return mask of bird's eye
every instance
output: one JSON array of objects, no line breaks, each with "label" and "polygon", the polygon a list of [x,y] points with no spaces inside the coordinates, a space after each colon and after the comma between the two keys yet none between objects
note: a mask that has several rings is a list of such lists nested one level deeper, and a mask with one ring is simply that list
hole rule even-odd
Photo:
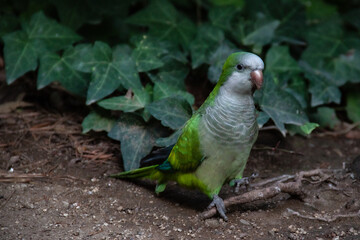
[{"label": "bird's eye", "polygon": [[245,67],[241,64],[239,64],[236,66],[238,70],[243,70],[244,68]]}]

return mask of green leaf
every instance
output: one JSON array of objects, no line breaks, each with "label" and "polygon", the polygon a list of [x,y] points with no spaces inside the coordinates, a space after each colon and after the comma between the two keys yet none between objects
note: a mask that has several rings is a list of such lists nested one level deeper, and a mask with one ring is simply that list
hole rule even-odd
[{"label": "green leaf", "polygon": [[348,93],[346,97],[346,110],[348,118],[355,123],[358,122],[360,122],[360,96],[358,91],[353,91],[349,93]]},{"label": "green leaf", "polygon": [[345,55],[341,55],[338,59],[335,60],[335,74],[336,78],[340,79],[345,82],[346,81],[348,81],[354,83],[360,83],[360,52],[359,50],[355,50]]},{"label": "green leaf", "polygon": [[329,19],[334,18],[334,16],[337,16],[337,11],[336,7],[328,3],[326,3],[322,0],[312,0],[310,4],[306,4],[307,9],[306,10],[306,14],[309,21],[319,22],[321,21],[325,21]]},{"label": "green leaf", "polygon": [[161,147],[166,147],[175,144],[177,141],[182,132],[182,129],[180,129],[174,132],[174,133],[167,137],[162,138],[158,138],[156,141],[156,146]]},{"label": "green leaf", "polygon": [[106,109],[115,110],[120,110],[126,112],[133,112],[140,109],[144,108],[146,104],[150,103],[151,98],[147,91],[144,89],[134,89],[134,93],[132,97],[131,95],[132,95],[131,91],[126,94],[131,96],[122,96],[109,98],[98,102],[98,105]]},{"label": "green leaf", "polygon": [[47,53],[41,57],[40,61],[40,65],[37,82],[37,88],[41,89],[49,84],[54,81],[58,81],[64,87],[69,91],[75,94],[82,96],[86,96],[86,93],[90,77],[90,74],[80,72],[72,68],[68,60],[72,55],[74,53],[74,49],[71,47],[65,51],[61,57],[55,53]]},{"label": "green leaf", "polygon": [[198,28],[197,35],[194,41],[190,45],[190,50],[192,61],[192,69],[199,67],[201,64],[209,62],[210,55],[224,39],[224,32],[219,29],[215,27],[208,25],[203,25]]},{"label": "green leaf", "polygon": [[139,11],[126,20],[130,23],[145,26],[149,26],[150,30],[150,34],[157,36],[160,40],[164,39],[176,42],[181,44],[186,47],[189,46],[190,43],[196,30],[194,23],[186,17],[179,13],[169,1],[163,0],[154,0],[145,8]]},{"label": "green leaf", "polygon": [[57,23],[56,21],[46,17],[42,12],[38,12],[32,16],[31,20],[29,24],[23,24],[23,28],[28,35],[29,39],[36,39],[41,41],[38,46],[42,46],[45,45],[48,50],[52,51],[61,50],[75,42],[81,40],[81,37],[72,30],[62,25]]},{"label": "green leaf", "polygon": [[291,125],[287,126],[288,128],[289,133],[292,135],[299,134],[304,136],[308,136],[312,131],[318,127],[319,127],[319,124],[310,122],[309,122],[302,125],[301,126]]},{"label": "green leaf", "polygon": [[32,40],[30,40],[25,32],[21,31],[17,31],[9,34],[3,37],[5,45],[4,49],[5,67],[7,82],[9,85],[13,82],[19,77],[29,71],[37,69],[38,63],[37,64],[38,53],[36,47]]},{"label": "green leaf", "polygon": [[262,46],[267,44],[271,42],[274,36],[274,33],[277,28],[280,24],[280,21],[276,20],[272,20],[274,21],[270,21],[265,24],[254,29],[242,39],[243,44],[246,45],[255,45]]},{"label": "green leaf", "polygon": [[169,53],[167,49],[168,45],[164,42],[160,41],[157,39],[145,35],[138,39],[134,40],[136,47],[132,53],[132,57],[134,60],[137,68],[139,72],[144,72],[148,71],[162,67],[164,63],[161,58],[164,54]]},{"label": "green leaf", "polygon": [[211,65],[208,70],[207,74],[209,79],[212,83],[216,83],[219,79],[222,71],[222,68],[227,58],[230,54],[239,51],[236,48],[229,46],[229,44],[225,42],[218,46],[218,48],[210,55],[209,62]]},{"label": "green leaf", "polygon": [[101,114],[100,112],[95,111],[91,111],[84,119],[82,123],[83,133],[87,133],[91,130],[98,132],[100,131],[104,131],[108,132],[112,129],[116,122],[116,119],[105,114]]},{"label": "green leaf", "polygon": [[145,108],[157,119],[161,121],[162,125],[169,127],[173,129],[178,129],[183,126],[183,124],[192,116],[192,111],[191,107],[188,103],[184,98],[176,97],[168,97],[148,104]]},{"label": "green leaf", "polygon": [[303,109],[307,108],[308,104],[308,88],[306,82],[304,78],[298,75],[293,75],[295,76],[291,76],[291,78],[284,89],[286,91],[295,97],[296,99],[300,104]]},{"label": "green leaf", "polygon": [[291,56],[289,52],[289,47],[287,46],[272,46],[268,51],[266,57],[266,71],[268,71],[274,74],[285,73],[289,72],[293,73],[297,73],[301,71],[297,63]]},{"label": "green leaf", "polygon": [[262,89],[258,92],[256,97],[259,103],[262,110],[269,115],[281,132],[285,135],[286,131],[284,124],[302,125],[309,121],[306,115],[301,106],[293,96],[278,87],[274,82],[271,75],[267,74],[266,73],[264,83]]},{"label": "green leaf", "polygon": [[109,137],[113,139],[121,141],[121,149],[124,165],[126,171],[138,168],[141,159],[151,152],[152,149],[155,144],[155,140],[160,136],[160,132],[155,125],[148,125],[139,117],[133,114],[122,114],[108,134]]},{"label": "green leaf", "polygon": [[305,62],[301,61],[300,65],[303,69],[305,73],[305,77],[310,80],[310,86],[309,90],[312,95],[311,98],[311,106],[317,106],[326,103],[332,103],[330,102],[340,103],[341,97],[341,92],[335,84],[336,82],[331,74],[324,70],[319,69],[315,69]]},{"label": "green leaf", "polygon": [[88,63],[84,64],[89,66],[93,63],[92,72],[92,79],[89,86],[87,94],[87,100],[86,102],[88,105],[102,98],[107,96],[116,90],[121,85],[128,89],[138,89],[142,88],[141,82],[132,59],[125,56],[121,58],[117,55],[117,60],[113,59],[112,52],[111,48],[105,43],[99,42],[95,42],[93,49],[93,57],[90,57]]},{"label": "green leaf", "polygon": [[314,66],[317,66],[318,62],[325,58],[329,58],[338,56],[340,54],[344,53],[352,47],[347,45],[349,44],[343,39],[344,36],[340,20],[334,19],[317,25],[311,29],[308,30],[306,36],[305,36],[308,42],[308,47],[303,53],[301,58],[309,63]]},{"label": "green leaf", "polygon": [[165,82],[159,81],[154,83],[154,101],[156,101],[164,98],[176,96],[180,96],[187,100],[187,102],[191,105],[193,105],[195,101],[194,96],[188,92],[182,90],[175,87],[174,86],[167,83]]},{"label": "green leaf", "polygon": [[337,125],[341,122],[340,121],[337,117],[334,109],[327,107],[319,107],[316,112],[310,116],[312,121],[316,122],[317,123],[322,127],[328,127],[332,129]]},{"label": "green leaf", "polygon": [[77,70],[82,72],[91,73],[94,67],[98,64],[103,63],[103,61],[99,61],[95,60],[93,50],[93,46],[90,44],[79,44],[74,47],[74,51],[71,57],[70,59],[69,57],[69,62],[73,68]]},{"label": "green leaf", "polygon": [[28,24],[23,24],[24,31],[20,31],[8,34],[4,38],[5,45],[4,50],[4,54],[6,65],[7,84],[10,84],[25,73],[36,69],[38,65],[38,57],[44,54],[48,50],[52,50],[52,51],[64,49],[64,48],[81,39],[76,33],[66,27],[59,24],[55,21],[48,18],[41,12],[34,14]]},{"label": "green leaf", "polygon": [[185,83],[185,79],[189,72],[189,68],[185,65],[182,63],[168,57],[169,58],[163,58],[164,62],[166,62],[166,64],[162,67],[161,67],[156,75],[150,74],[149,73],[150,78],[154,83],[158,82],[162,82],[172,86],[175,89],[184,90],[184,92],[186,88]]},{"label": "green leaf", "polygon": [[270,118],[266,112],[260,111],[259,113],[258,111],[257,122],[260,128],[264,126],[269,120]]},{"label": "green leaf", "polygon": [[209,18],[213,26],[215,26],[225,30],[231,30],[231,22],[237,12],[241,9],[233,6],[213,6],[209,11]]}]

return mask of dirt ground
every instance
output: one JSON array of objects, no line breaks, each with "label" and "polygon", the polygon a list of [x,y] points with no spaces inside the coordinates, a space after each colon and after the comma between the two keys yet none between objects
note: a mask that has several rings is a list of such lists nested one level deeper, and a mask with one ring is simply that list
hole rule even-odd
[{"label": "dirt ground", "polygon": [[[119,143],[108,139],[105,134],[91,133],[85,135],[81,134],[81,120],[87,114],[76,101],[61,91],[53,90],[35,91],[27,79],[22,79],[19,83],[6,87],[2,76],[0,83],[0,239],[360,239],[360,217],[340,217],[334,221],[324,221],[309,218],[338,216],[355,213],[360,210],[360,184],[350,171],[340,178],[330,181],[326,181],[315,187],[308,184],[311,195],[306,202],[283,194],[267,201],[259,201],[229,209],[227,215],[230,221],[226,222],[216,217],[202,221],[199,216],[210,202],[205,196],[198,192],[180,188],[176,184],[172,184],[158,197],[154,195],[154,183],[143,181],[134,182],[111,179],[107,175],[122,171],[120,148]],[[360,155],[360,139],[353,139],[343,136],[327,136],[319,137],[316,133],[311,138],[297,137],[288,137],[284,139],[276,132],[265,131],[260,134],[256,149],[252,151],[245,173],[248,177],[252,172],[258,172],[259,176],[254,182],[284,174],[294,174],[300,171],[319,168],[337,169],[349,166],[355,157]],[[225,185],[220,195],[224,198],[234,195],[232,188]],[[291,209],[308,218],[305,218],[290,214]],[[296,153],[285,152],[280,149],[292,150]],[[280,142],[277,150],[267,148],[276,146]]]}]

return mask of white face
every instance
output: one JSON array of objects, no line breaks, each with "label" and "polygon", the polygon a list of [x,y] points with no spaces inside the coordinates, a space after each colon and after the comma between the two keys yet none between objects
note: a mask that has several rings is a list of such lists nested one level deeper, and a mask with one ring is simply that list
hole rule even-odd
[{"label": "white face", "polygon": [[252,89],[254,85],[251,80],[251,72],[255,70],[264,70],[264,64],[261,58],[254,54],[250,53],[246,53],[241,56],[237,65],[233,66],[233,70],[232,74],[228,77],[227,81],[222,86],[228,91],[239,94],[252,94]]},{"label": "white face", "polygon": [[250,69],[246,69],[242,72],[238,71],[234,71],[229,77],[222,87],[226,88],[227,91],[229,91],[240,94],[251,94],[253,86],[253,84],[251,81],[250,75],[251,71]]}]

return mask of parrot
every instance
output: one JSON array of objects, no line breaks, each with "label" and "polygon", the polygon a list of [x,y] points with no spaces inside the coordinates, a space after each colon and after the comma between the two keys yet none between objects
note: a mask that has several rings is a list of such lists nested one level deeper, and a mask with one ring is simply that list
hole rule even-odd
[{"label": "parrot", "polygon": [[155,151],[140,161],[140,168],[112,175],[116,178],[144,178],[157,181],[155,189],[156,194],[163,192],[169,181],[175,181],[181,186],[199,190],[210,198],[211,202],[209,208],[216,207],[218,214],[226,221],[228,220],[223,199],[218,195],[224,183],[228,183],[232,186],[238,186],[244,183],[243,173],[252,147],[258,136],[258,125],[256,119],[256,110],[253,98],[254,91],[261,88],[263,81],[263,75],[264,63],[260,57],[252,53],[246,52],[234,52],[227,58],[223,66],[219,80],[212,91],[204,102],[180,130],[181,132],[175,144]]}]

